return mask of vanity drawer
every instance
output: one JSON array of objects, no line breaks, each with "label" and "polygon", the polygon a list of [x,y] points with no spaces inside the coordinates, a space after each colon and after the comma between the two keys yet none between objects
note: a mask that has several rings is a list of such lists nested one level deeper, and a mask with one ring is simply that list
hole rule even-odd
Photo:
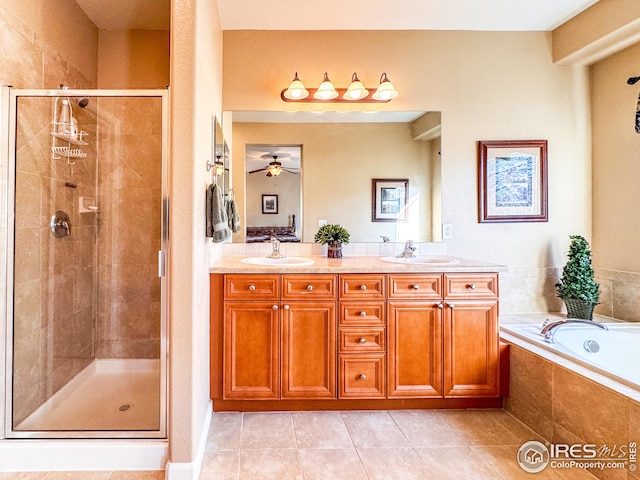
[{"label": "vanity drawer", "polygon": [[445,298],[462,298],[466,299],[475,298],[493,298],[498,296],[498,274],[444,274],[445,292]]},{"label": "vanity drawer", "polygon": [[225,275],[224,288],[224,296],[225,300],[278,300],[280,292],[280,279],[279,275],[270,275],[266,274],[254,275],[230,274],[232,275]]},{"label": "vanity drawer", "polygon": [[327,300],[334,299],[336,296],[335,288],[336,288],[336,275],[324,275],[320,274],[308,275],[299,275],[283,275],[283,289],[282,300],[320,299]]},{"label": "vanity drawer", "polygon": [[342,301],[340,304],[340,317],[339,322],[340,326],[348,326],[385,325],[385,301],[358,301]]},{"label": "vanity drawer", "polygon": [[385,398],[385,354],[340,354],[339,391],[339,398]]},{"label": "vanity drawer", "polygon": [[389,299],[440,299],[442,296],[442,274],[397,274],[388,276],[389,294]]},{"label": "vanity drawer", "polygon": [[339,348],[340,352],[347,353],[380,352],[385,352],[385,327],[345,327],[339,329]]},{"label": "vanity drawer", "polygon": [[358,298],[375,299],[385,299],[385,274],[365,274],[361,275],[353,274],[340,275],[340,299],[354,299]]}]

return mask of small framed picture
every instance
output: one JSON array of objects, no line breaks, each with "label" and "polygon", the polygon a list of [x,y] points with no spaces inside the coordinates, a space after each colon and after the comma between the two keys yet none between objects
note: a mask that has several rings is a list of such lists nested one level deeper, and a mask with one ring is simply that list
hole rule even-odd
[{"label": "small framed picture", "polygon": [[547,140],[526,140],[524,141],[478,141],[478,205],[479,223],[504,222],[544,222],[548,221],[547,204]]},{"label": "small framed picture", "polygon": [[278,214],[278,195],[272,194],[262,194],[262,214]]},{"label": "small framed picture", "polygon": [[407,221],[408,185],[408,179],[372,179],[372,222],[390,222]]}]

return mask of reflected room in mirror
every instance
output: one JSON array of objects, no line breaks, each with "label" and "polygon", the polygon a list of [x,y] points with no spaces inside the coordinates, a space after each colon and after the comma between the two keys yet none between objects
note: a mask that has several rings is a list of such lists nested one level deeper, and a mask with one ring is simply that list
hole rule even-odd
[{"label": "reflected room in mirror", "polygon": [[[441,146],[441,112],[409,111],[388,111],[384,112],[233,112],[233,151],[246,152],[246,161],[234,161],[234,169],[246,169],[245,207],[247,214],[246,226],[269,226],[260,219],[252,217],[253,209],[259,208],[262,194],[283,194],[273,189],[287,181],[296,182],[299,188],[287,198],[279,195],[280,224],[291,226],[294,211],[297,236],[304,242],[312,242],[320,220],[344,226],[351,233],[351,242],[380,242],[385,237],[394,242],[440,240]],[[393,222],[372,222],[373,179],[407,179],[406,218]],[[290,159],[297,155],[286,150],[293,146],[299,148],[297,174],[282,173],[268,178],[269,164],[275,162],[286,170]],[[258,178],[267,185],[256,185]]]}]

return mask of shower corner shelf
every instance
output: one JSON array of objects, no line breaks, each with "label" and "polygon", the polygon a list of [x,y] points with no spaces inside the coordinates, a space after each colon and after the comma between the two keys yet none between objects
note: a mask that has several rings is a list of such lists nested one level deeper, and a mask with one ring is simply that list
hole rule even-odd
[{"label": "shower corner shelf", "polygon": [[78,134],[79,138],[71,135],[62,133],[54,132],[49,132],[52,136],[74,145],[80,145],[84,146],[89,145],[86,141],[82,140],[82,138],[88,135],[87,132],[81,131]]}]

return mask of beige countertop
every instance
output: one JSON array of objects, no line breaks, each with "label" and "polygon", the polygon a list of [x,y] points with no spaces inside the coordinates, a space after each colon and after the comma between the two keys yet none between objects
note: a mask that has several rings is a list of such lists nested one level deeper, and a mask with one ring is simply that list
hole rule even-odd
[{"label": "beige countertop", "polygon": [[328,258],[324,256],[313,256],[305,257],[313,260],[313,264],[301,266],[283,265],[258,265],[245,263],[241,261],[248,256],[223,256],[212,264],[209,270],[211,274],[235,273],[367,273],[494,273],[508,270],[506,266],[492,263],[455,257],[460,262],[453,264],[427,265],[422,264],[398,264],[383,261],[374,256],[346,256],[340,259]]}]

